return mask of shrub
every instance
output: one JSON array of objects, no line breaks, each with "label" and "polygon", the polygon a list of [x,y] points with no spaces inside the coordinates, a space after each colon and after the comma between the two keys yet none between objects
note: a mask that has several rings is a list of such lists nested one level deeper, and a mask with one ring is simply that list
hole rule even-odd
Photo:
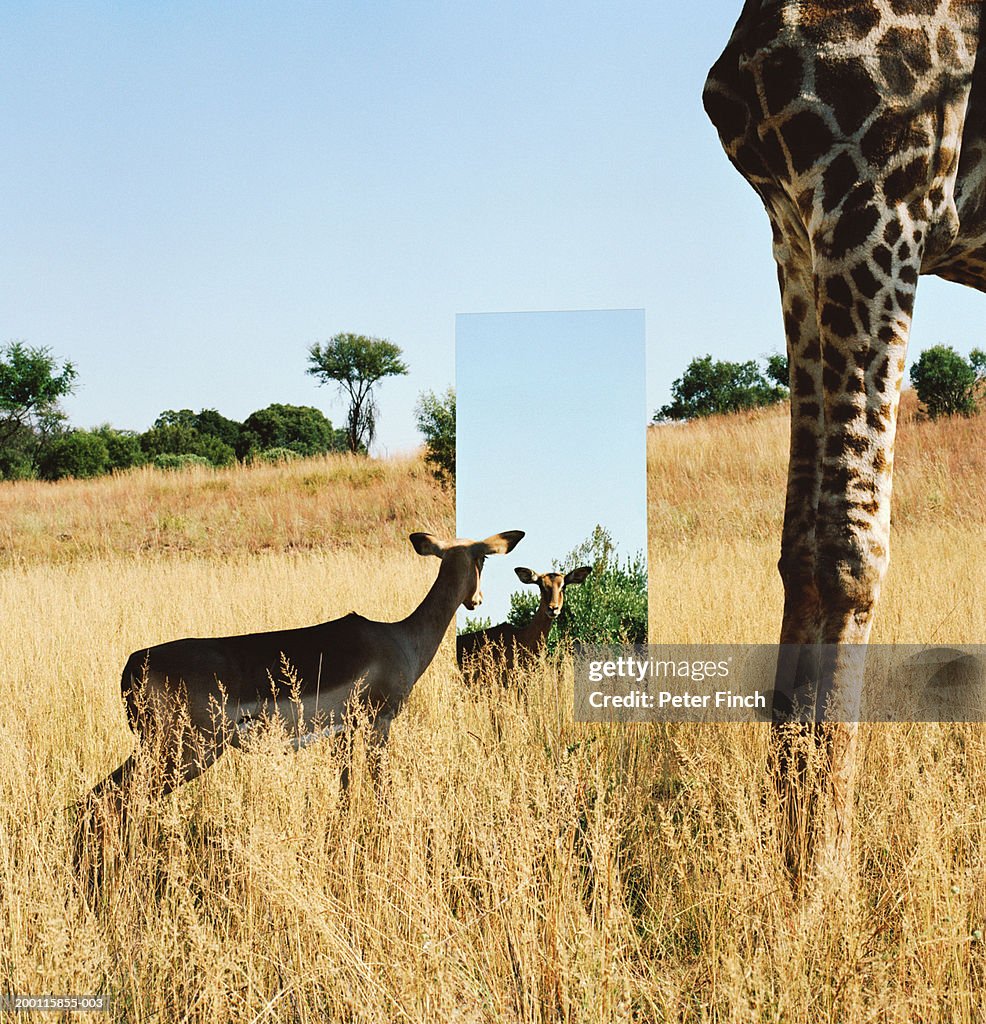
[{"label": "shrub", "polygon": [[243,424],[229,419],[213,409],[203,409],[196,413],[189,409],[163,411],[153,423],[150,432],[160,432],[156,444],[170,444],[177,454],[177,447],[185,447],[189,453],[201,454],[213,461],[217,448],[212,446],[207,450],[196,450],[205,446],[204,438],[212,438],[234,452],[239,444]]},{"label": "shrub", "polygon": [[765,377],[787,392],[789,383],[789,362],[787,354],[775,353],[766,356]]},{"label": "shrub", "polygon": [[721,413],[727,413],[774,404],[788,398],[788,389],[783,383],[787,368],[786,358],[777,354],[767,358],[767,374],[775,383],[767,379],[753,360],[740,363],[715,360],[709,355],[693,358],[681,378],[672,383],[672,402],[662,407],[653,417],[655,421],[667,419],[681,420]]},{"label": "shrub", "polygon": [[45,448],[51,439],[62,434],[65,417],[58,402],[75,390],[77,375],[75,367],[68,361],[59,366],[46,347],[29,347],[21,341],[12,341],[0,348],[0,472],[6,478],[22,478],[34,476]]},{"label": "shrub", "polygon": [[286,405],[276,403],[253,413],[244,421],[236,454],[242,459],[249,457],[252,452],[280,448],[287,448],[300,455],[309,456],[335,451],[348,451],[346,431],[334,429],[331,423],[320,410],[313,407]]},{"label": "shrub", "polygon": [[251,461],[275,464],[283,463],[293,461],[302,457],[299,453],[289,448],[278,446],[254,452],[251,456]]},{"label": "shrub", "polygon": [[487,616],[465,616],[463,628],[456,630],[459,635],[488,629],[493,626],[492,620]]},{"label": "shrub", "polygon": [[[560,644],[575,641],[603,644],[647,643],[647,571],[642,553],[620,560],[610,534],[598,524],[588,539],[554,567],[554,571],[567,571],[581,565],[592,565],[593,571],[582,585],[566,589],[564,606],[555,630],[549,635],[548,648],[552,650]],[[515,626],[523,626],[530,622],[538,607],[539,595],[528,589],[512,594],[508,621]]]},{"label": "shrub", "polygon": [[216,409],[203,409],[193,416],[192,425],[200,434],[213,436],[232,449],[237,448],[242,430],[242,424],[221,415]]},{"label": "shrub", "polygon": [[981,378],[977,373],[976,361],[981,354],[976,350],[973,354],[974,361],[967,360],[950,346],[937,345],[923,351],[912,367],[910,373],[911,381],[928,416],[932,419],[945,415],[972,415],[977,409],[977,389]]},{"label": "shrub", "polygon": [[38,473],[41,478],[47,480],[56,480],[68,477],[79,478],[88,478],[100,475],[108,471],[110,463],[108,448],[103,438],[95,432],[77,430],[52,438],[48,443],[39,462]]},{"label": "shrub", "polygon": [[0,450],[0,480],[24,480],[36,478],[36,470],[29,452],[22,446],[9,445]]},{"label": "shrub", "polygon": [[188,453],[177,454],[173,453],[164,453],[154,456],[151,463],[155,468],[165,470],[179,470],[192,468],[198,466],[206,466],[213,467],[213,463],[204,456]]},{"label": "shrub", "polygon": [[146,460],[140,441],[139,435],[134,432],[117,430],[108,425],[103,425],[92,432],[102,438],[106,446],[108,454],[108,470],[122,470],[143,464]]},{"label": "shrub", "polygon": [[456,398],[454,388],[449,387],[443,396],[436,396],[432,391],[424,392],[420,395],[415,411],[418,429],[424,438],[426,447],[425,460],[429,465],[433,474],[443,485],[454,484],[456,463]]},{"label": "shrub", "polygon": [[215,436],[202,433],[195,428],[181,423],[166,423],[159,418],[156,425],[140,436],[140,444],[144,453],[153,460],[162,455],[196,455],[215,466],[224,466],[233,464],[236,460],[235,450]]}]

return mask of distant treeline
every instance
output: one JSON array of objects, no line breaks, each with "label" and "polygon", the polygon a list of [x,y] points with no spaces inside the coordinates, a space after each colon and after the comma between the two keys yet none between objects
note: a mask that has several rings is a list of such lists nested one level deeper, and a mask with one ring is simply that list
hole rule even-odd
[{"label": "distant treeline", "polygon": [[317,407],[273,404],[255,412],[241,422],[227,418],[214,409],[164,411],[144,433],[117,429],[107,424],[90,430],[70,429],[60,401],[75,390],[78,374],[72,361],[59,362],[46,347],[31,346],[20,340],[0,345],[0,480],[86,478],[150,463],[162,469],[194,464],[222,466],[257,460],[278,461],[333,452],[367,453],[375,434],[378,409],[373,389],[382,378],[408,374],[399,348],[387,340],[346,333],[310,347],[308,373],[323,383],[333,383],[349,400],[346,428],[337,430]]},{"label": "distant treeline", "polygon": [[[775,353],[766,357],[766,368],[762,371],[756,361],[734,362],[715,360],[709,355],[693,358],[682,375],[671,386],[672,400],[654,413],[653,421],[658,423],[742,411],[774,404],[789,398],[789,368],[787,356]],[[986,351],[975,347],[966,359],[949,345],[935,345],[923,351],[911,368],[910,377],[927,416],[932,419],[945,415],[971,416],[978,411],[986,391]]]},{"label": "distant treeline", "polygon": [[334,428],[324,414],[315,407],[274,404],[250,414],[242,423],[228,418],[213,409],[163,411],[145,433],[123,430],[106,425],[90,430],[60,430],[48,433],[27,425],[0,448],[0,479],[59,479],[67,477],[86,478],[147,464],[166,469],[198,464],[220,467],[242,462],[275,461],[349,450],[347,431]]}]

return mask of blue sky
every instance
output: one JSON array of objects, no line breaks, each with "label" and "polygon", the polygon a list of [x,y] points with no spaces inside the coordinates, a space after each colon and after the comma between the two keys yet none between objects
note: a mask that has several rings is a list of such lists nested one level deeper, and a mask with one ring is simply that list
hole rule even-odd
[{"label": "blue sky", "polygon": [[501,623],[507,616],[510,593],[523,588],[512,568],[523,565],[539,573],[577,568],[565,556],[588,539],[597,524],[607,529],[622,558],[646,552],[646,466],[644,422],[646,418],[644,316],[641,310],[467,314],[457,318],[456,342],[457,430],[456,473],[457,534],[477,538],[502,530],[523,529],[527,535],[509,557],[488,559],[483,578],[484,604],[476,613]]},{"label": "blue sky", "polygon": [[[415,446],[413,407],[420,390],[440,390],[452,382],[455,314],[480,311],[621,308],[646,309],[651,411],[694,354],[743,360],[782,348],[782,335],[767,223],[756,197],[726,161],[699,103],[703,79],[733,27],[740,1],[712,0],[669,17],[668,5],[649,3],[306,3],[32,4],[0,2],[0,195],[0,342],[19,338],[77,363],[81,387],[66,405],[74,424],[145,428],[163,408],[214,407],[237,419],[273,401],[320,405],[338,423],[344,410],[304,372],[306,348],[343,330],[388,337],[404,349],[412,375],[381,386],[381,452]],[[982,340],[986,300],[967,289],[926,278],[920,289],[911,352],[943,340],[965,351]]]}]

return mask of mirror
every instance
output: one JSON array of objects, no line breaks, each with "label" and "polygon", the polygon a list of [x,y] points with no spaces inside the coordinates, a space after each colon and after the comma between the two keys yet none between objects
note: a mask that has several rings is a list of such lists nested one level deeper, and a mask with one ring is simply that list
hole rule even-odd
[{"label": "mirror", "polygon": [[[527,535],[508,559],[489,559],[483,577],[484,602],[468,619],[487,618],[495,625],[507,620],[511,592],[525,590],[537,597],[538,587],[523,585],[513,570],[524,566],[539,574],[578,568],[568,556],[582,546],[581,564],[600,548],[600,526],[614,546],[613,557],[622,562],[639,556],[641,567],[646,566],[646,450],[645,339],[643,310],[595,310],[589,311],[460,314],[456,324],[456,514],[458,535],[479,538],[501,530],[522,529]],[[460,632],[467,616],[459,609]]]}]

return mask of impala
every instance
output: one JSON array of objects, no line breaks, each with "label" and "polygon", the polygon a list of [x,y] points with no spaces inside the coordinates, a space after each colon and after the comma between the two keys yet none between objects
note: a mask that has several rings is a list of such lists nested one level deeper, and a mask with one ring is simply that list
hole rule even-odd
[{"label": "impala", "polygon": [[525,567],[519,567],[514,570],[521,582],[538,586],[540,590],[540,602],[532,621],[524,628],[505,623],[486,629],[457,636],[456,655],[460,669],[469,660],[475,658],[483,648],[487,648],[503,669],[512,669],[522,657],[536,656],[545,645],[551,626],[561,613],[564,603],[564,593],[567,586],[581,584],[591,572],[591,567],[581,567],[564,574],[551,572],[540,575]]},{"label": "impala", "polygon": [[125,816],[127,792],[142,748],[157,742],[163,764],[157,790],[163,794],[203,773],[230,746],[236,747],[264,716],[281,708],[293,714],[294,747],[351,729],[355,697],[371,716],[373,737],[385,743],[392,721],[410,695],[413,686],[431,662],[460,603],[470,610],[481,604],[480,575],[486,555],[509,553],[525,534],[521,531],[507,531],[477,542],[465,539],[444,542],[425,532],[409,535],[416,553],[441,559],[437,579],[418,607],[408,617],[396,622],[374,622],[355,613],[314,626],[220,638],[186,638],[135,651],[124,666],[121,684],[130,726],[139,739],[138,749],[119,768],[93,788],[83,800],[82,811],[93,811],[97,800],[108,795],[120,817]]}]

